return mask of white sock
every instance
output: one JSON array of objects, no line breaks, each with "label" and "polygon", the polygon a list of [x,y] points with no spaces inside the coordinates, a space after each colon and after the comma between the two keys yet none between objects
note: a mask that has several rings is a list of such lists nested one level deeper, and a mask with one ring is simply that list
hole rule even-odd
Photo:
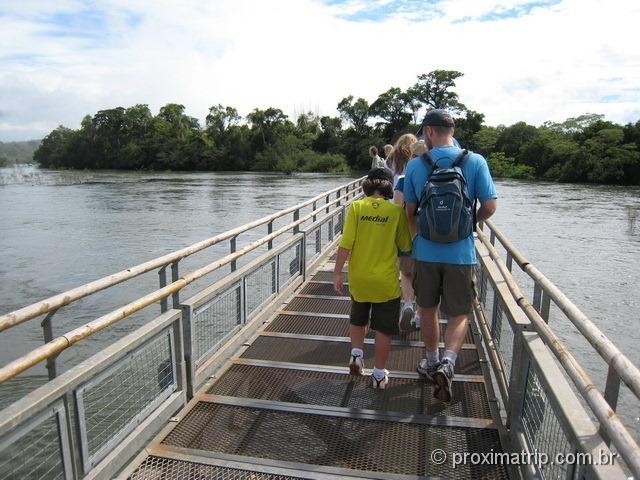
[{"label": "white sock", "polygon": [[432,352],[431,351],[427,351],[427,364],[430,366],[438,363],[439,361],[439,353],[437,350]]},{"label": "white sock", "polygon": [[379,369],[376,367],[374,367],[373,372],[373,376],[378,380],[382,380],[385,376],[387,373],[388,372],[384,369]]},{"label": "white sock", "polygon": [[448,360],[454,366],[457,358],[457,353],[453,351],[449,350],[446,350],[443,356],[443,361]]},{"label": "white sock", "polygon": [[363,358],[363,350],[358,348],[352,348],[351,353],[352,356],[355,356]]},{"label": "white sock", "polygon": [[403,301],[403,307],[402,305],[403,310],[406,308],[410,308],[415,311],[412,301]]}]

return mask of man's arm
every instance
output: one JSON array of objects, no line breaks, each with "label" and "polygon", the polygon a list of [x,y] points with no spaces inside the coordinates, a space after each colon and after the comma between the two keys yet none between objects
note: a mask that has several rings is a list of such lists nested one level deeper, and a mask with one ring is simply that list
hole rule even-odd
[{"label": "man's arm", "polygon": [[412,240],[417,234],[416,217],[415,218],[416,202],[407,202],[405,205],[405,209],[407,217],[408,225]]},{"label": "man's arm", "polygon": [[342,270],[351,250],[341,247],[338,248],[337,256],[335,262],[333,283],[334,289],[338,294],[343,295],[343,274]]},{"label": "man's arm", "polygon": [[486,220],[492,216],[495,212],[497,207],[497,199],[493,198],[480,202],[480,207],[477,212],[477,220],[481,221]]}]

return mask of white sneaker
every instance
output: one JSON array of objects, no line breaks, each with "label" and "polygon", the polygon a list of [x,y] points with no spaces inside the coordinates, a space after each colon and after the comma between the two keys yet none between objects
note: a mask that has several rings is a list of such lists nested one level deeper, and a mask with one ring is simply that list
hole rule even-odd
[{"label": "white sneaker", "polygon": [[385,369],[384,372],[385,373],[383,378],[379,380],[373,374],[371,375],[372,381],[372,385],[374,389],[384,390],[386,387],[389,381],[388,376],[389,371]]},{"label": "white sneaker", "polygon": [[411,325],[414,330],[420,330],[420,325],[421,319],[419,315],[416,310],[416,312],[411,322]]},{"label": "white sneaker", "polygon": [[415,315],[415,312],[413,308],[410,304],[405,304],[402,311],[399,322],[399,328],[401,332],[410,332],[412,329],[412,321]]},{"label": "white sneaker", "polygon": [[364,368],[364,363],[362,357],[358,355],[352,355],[349,364],[350,375],[360,376],[364,375],[363,374]]}]

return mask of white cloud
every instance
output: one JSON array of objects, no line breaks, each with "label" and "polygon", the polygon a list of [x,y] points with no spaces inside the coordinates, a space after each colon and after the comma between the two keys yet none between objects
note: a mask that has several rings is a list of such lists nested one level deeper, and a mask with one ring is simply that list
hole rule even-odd
[{"label": "white cloud", "polygon": [[[60,123],[76,128],[83,116],[103,108],[148,103],[154,112],[167,102],[185,103],[188,113],[203,120],[211,104],[235,105],[244,115],[256,107],[276,106],[291,114],[307,109],[332,115],[339,100],[350,93],[372,100],[392,86],[409,87],[417,75],[439,68],[460,70],[466,74],[457,84],[462,101],[470,108],[485,113],[487,124],[510,124],[520,119],[535,124],[590,112],[600,113],[617,122],[636,121],[640,115],[640,58],[633,33],[640,18],[640,9],[635,2],[602,2],[595,0],[568,0],[549,8],[535,8],[526,15],[500,20],[458,22],[465,17],[479,19],[491,12],[503,12],[529,1],[449,0],[438,5],[445,15],[435,19],[414,9],[405,15],[390,15],[378,21],[351,21],[342,16],[360,13],[365,2],[353,1],[341,6],[327,6],[318,0],[285,0],[265,2],[249,0],[200,2],[169,0],[154,2],[111,0],[100,3],[102,24],[92,37],[91,22],[78,20],[67,35],[50,35],[52,27],[41,22],[60,8],[57,2],[19,2],[0,18],[0,141],[40,137]],[[82,4],[70,1],[64,3],[64,12],[82,12]],[[383,9],[390,1],[382,0],[375,3]]]}]

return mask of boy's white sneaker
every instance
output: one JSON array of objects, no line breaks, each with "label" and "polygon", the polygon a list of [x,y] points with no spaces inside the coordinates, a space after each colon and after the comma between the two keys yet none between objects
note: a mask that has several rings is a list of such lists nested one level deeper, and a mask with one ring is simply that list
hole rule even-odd
[{"label": "boy's white sneaker", "polygon": [[349,366],[350,374],[357,376],[363,376],[364,366],[363,358],[358,355],[351,355]]},{"label": "boy's white sneaker", "polygon": [[371,375],[372,381],[372,385],[374,389],[384,390],[386,387],[389,381],[388,375],[389,371],[385,369],[384,371],[384,375],[381,379],[377,379],[373,374]]}]

